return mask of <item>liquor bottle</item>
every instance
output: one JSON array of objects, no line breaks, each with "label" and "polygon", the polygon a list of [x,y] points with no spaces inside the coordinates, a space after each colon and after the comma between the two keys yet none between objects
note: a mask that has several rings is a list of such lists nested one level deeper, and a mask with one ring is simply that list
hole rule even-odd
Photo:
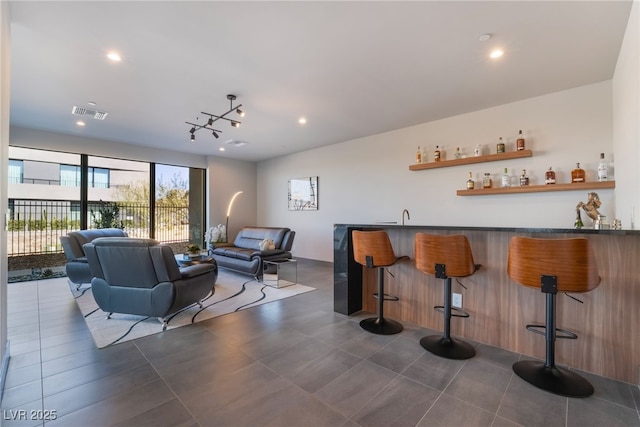
[{"label": "liquor bottle", "polygon": [[552,170],[552,167],[548,167],[550,168],[545,172],[545,184],[555,184],[556,182],[556,176],[555,171]]},{"label": "liquor bottle", "polygon": [[416,163],[418,164],[422,163],[422,153],[421,148],[419,145],[416,154]]},{"label": "liquor bottle", "polygon": [[600,159],[598,167],[598,181],[600,182],[607,181],[608,179],[607,174],[608,176],[608,169],[607,164],[604,153],[600,153]]},{"label": "liquor bottle", "polygon": [[435,162],[439,162],[441,158],[441,153],[439,147],[440,146],[436,146],[436,149],[434,151],[434,160]]},{"label": "liquor bottle", "polygon": [[472,172],[469,172],[468,176],[467,185],[467,189],[470,190],[474,189],[475,183],[472,176]]},{"label": "liquor bottle", "polygon": [[459,159],[462,158],[462,154],[460,150],[460,147],[457,147],[456,150],[455,154],[454,152],[454,157],[455,159]]},{"label": "liquor bottle", "polygon": [[501,186],[504,187],[510,187],[510,181],[511,181],[510,177],[508,173],[508,169],[506,168],[504,168],[504,172],[501,179]]},{"label": "liquor bottle", "polygon": [[477,156],[481,156],[482,152],[482,148],[480,144],[477,144],[475,147],[474,152],[474,156],[479,157]]},{"label": "liquor bottle", "polygon": [[581,229],[584,225],[582,221],[581,216],[580,209],[576,209],[576,218],[574,224],[574,228],[579,229]]},{"label": "liquor bottle", "polygon": [[497,144],[497,153],[504,153],[505,151],[505,144],[502,137],[499,137],[499,140]]},{"label": "liquor bottle", "polygon": [[519,130],[519,133],[516,139],[516,145],[517,151],[520,151],[525,149],[525,139],[523,133],[522,135],[522,130]]},{"label": "liquor bottle", "polygon": [[490,173],[484,173],[483,182],[483,188],[492,188],[492,179]]},{"label": "liquor bottle", "polygon": [[571,171],[571,182],[574,183],[581,183],[585,182],[585,172],[584,170],[580,168],[580,163],[576,163],[576,168]]},{"label": "liquor bottle", "polygon": [[522,171],[522,175],[521,175],[519,180],[520,182],[520,186],[528,186],[529,184],[529,178],[526,173],[526,171],[524,168]]}]

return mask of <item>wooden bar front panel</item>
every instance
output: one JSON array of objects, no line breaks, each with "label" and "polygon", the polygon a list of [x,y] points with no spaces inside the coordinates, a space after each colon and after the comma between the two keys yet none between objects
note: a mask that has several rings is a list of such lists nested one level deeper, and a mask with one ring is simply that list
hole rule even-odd
[{"label": "wooden bar front panel", "polygon": [[[463,308],[471,314],[469,318],[453,318],[451,325],[452,335],[495,346],[544,360],[545,356],[545,337],[526,331],[525,324],[545,324],[545,297],[540,291],[522,286],[510,280],[507,275],[507,257],[510,238],[516,235],[544,238],[576,237],[576,234],[544,233],[522,233],[510,231],[460,230],[453,231],[409,228],[389,228],[388,230],[396,255],[407,255],[412,258],[389,268],[394,276],[385,275],[385,292],[400,297],[400,302],[385,302],[385,316],[440,331],[443,327],[442,314],[433,310],[433,306],[443,304],[443,280],[424,274],[415,268],[413,239],[418,231],[436,234],[465,234],[470,241],[475,262],[483,265],[473,276],[460,279],[467,289],[453,281],[453,292],[463,294]],[[582,304],[560,293],[557,298],[557,327],[575,332],[580,337],[576,340],[560,339],[556,341],[556,363],[633,384],[638,384],[640,361],[640,339],[635,331],[640,325],[640,235],[587,234],[595,253],[597,265],[602,281],[599,287],[590,292],[572,295],[581,300]],[[372,296],[376,289],[376,272],[363,270],[363,311],[376,312],[376,301]]]}]

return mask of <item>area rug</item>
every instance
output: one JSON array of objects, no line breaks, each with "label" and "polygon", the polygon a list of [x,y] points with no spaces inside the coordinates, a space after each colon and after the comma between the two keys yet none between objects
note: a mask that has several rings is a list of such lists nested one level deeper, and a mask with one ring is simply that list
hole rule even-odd
[{"label": "area rug", "polygon": [[[203,309],[195,304],[180,311],[170,316],[167,328],[169,330],[234,312],[279,300],[315,290],[315,288],[299,284],[276,288],[264,284],[248,277],[220,269],[214,292],[203,301]],[[86,321],[88,327],[98,348],[102,348],[145,336],[163,332],[162,324],[158,318],[115,313],[107,320],[107,314],[98,307],[94,299],[89,284],[76,290],[76,285],[70,283],[70,289]]]}]

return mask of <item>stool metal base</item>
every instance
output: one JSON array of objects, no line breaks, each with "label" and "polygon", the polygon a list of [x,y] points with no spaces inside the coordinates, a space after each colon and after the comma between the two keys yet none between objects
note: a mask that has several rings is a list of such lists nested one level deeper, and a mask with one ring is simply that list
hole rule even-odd
[{"label": "stool metal base", "polygon": [[438,356],[449,359],[468,359],[474,357],[476,353],[475,349],[469,344],[463,341],[450,338],[434,335],[425,337],[420,340],[420,345],[425,349]]},{"label": "stool metal base", "polygon": [[548,368],[544,362],[534,361],[521,361],[515,363],[512,367],[514,372],[520,377],[531,384],[546,391],[559,395],[569,397],[588,397],[592,395],[594,391],[593,387],[586,379],[575,373],[566,369],[553,366]]},{"label": "stool metal base", "polygon": [[380,318],[369,318],[365,319],[360,322],[360,326],[367,331],[375,334],[384,335],[391,335],[399,333],[403,330],[403,326],[400,323],[390,319]]}]

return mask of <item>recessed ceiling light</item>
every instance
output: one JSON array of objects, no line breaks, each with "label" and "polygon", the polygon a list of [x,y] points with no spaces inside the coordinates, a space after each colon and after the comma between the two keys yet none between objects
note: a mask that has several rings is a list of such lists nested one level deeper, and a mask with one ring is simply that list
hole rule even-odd
[{"label": "recessed ceiling light", "polygon": [[499,58],[504,55],[504,51],[500,49],[496,49],[490,52],[490,58],[495,59]]},{"label": "recessed ceiling light", "polygon": [[110,52],[107,54],[107,58],[115,62],[120,62],[122,58],[121,57],[117,52]]},{"label": "recessed ceiling light", "polygon": [[76,124],[78,126],[83,127],[85,126],[85,122],[83,121],[77,121]]},{"label": "recessed ceiling light", "polygon": [[299,124],[305,124],[307,123],[307,119],[304,117],[300,117],[298,121]]},{"label": "recessed ceiling light", "polygon": [[219,147],[219,151],[223,152],[224,150],[225,152],[225,148],[223,147]]},{"label": "recessed ceiling light", "polygon": [[97,105],[96,102],[92,101],[90,101],[89,100],[88,105],[92,106],[96,106]]},{"label": "recessed ceiling light", "polygon": [[479,37],[479,41],[483,42],[489,40],[492,36],[493,35],[486,33],[488,34],[483,34],[480,36]]}]

